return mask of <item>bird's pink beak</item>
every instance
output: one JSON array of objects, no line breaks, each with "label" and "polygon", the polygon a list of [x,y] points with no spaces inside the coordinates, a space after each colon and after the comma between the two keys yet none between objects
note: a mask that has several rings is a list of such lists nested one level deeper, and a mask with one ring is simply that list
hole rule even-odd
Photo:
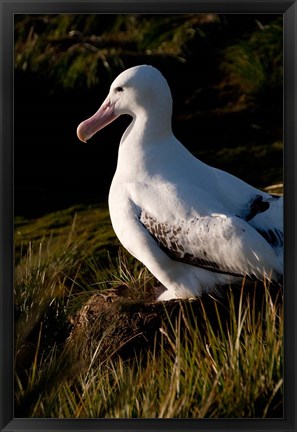
[{"label": "bird's pink beak", "polygon": [[108,97],[107,97],[98,110],[93,116],[86,120],[80,123],[77,129],[77,135],[79,139],[83,142],[87,142],[94,134],[106,126],[117,118],[119,116],[114,114],[114,105],[110,101]]}]

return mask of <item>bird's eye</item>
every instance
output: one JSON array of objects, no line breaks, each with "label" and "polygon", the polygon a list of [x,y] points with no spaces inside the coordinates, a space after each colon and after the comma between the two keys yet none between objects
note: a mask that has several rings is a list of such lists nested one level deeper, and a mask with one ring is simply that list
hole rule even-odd
[{"label": "bird's eye", "polygon": [[124,88],[123,90],[123,87],[116,87],[115,90],[117,92],[123,92]]}]

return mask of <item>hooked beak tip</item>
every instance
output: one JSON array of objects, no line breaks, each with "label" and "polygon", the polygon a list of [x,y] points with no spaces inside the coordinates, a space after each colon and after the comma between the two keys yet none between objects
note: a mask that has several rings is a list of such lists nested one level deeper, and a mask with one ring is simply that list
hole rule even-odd
[{"label": "hooked beak tip", "polygon": [[110,101],[108,97],[106,99],[98,110],[93,116],[82,122],[81,122],[77,128],[77,135],[80,140],[85,143],[97,132],[117,118],[117,115],[114,114],[114,105]]},{"label": "hooked beak tip", "polygon": [[87,143],[87,139],[86,138],[82,132],[82,124],[81,122],[77,128],[77,135],[78,139],[82,142]]}]

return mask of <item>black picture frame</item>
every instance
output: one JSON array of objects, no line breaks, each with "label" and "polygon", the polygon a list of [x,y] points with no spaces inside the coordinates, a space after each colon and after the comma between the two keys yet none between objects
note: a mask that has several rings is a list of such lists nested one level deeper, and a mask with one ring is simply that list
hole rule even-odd
[{"label": "black picture frame", "polygon": [[[1,62],[0,92],[1,96],[1,148],[0,152],[1,170],[0,192],[1,202],[0,295],[0,425],[1,431],[84,431],[88,430],[107,431],[199,431],[249,430],[254,431],[296,431],[297,410],[296,389],[297,389],[296,326],[297,299],[296,292],[296,247],[297,243],[296,222],[296,208],[297,204],[296,185],[297,150],[296,110],[297,96],[297,6],[296,1],[264,0],[237,1],[195,0],[180,1],[170,0],[135,0],[125,1],[115,0],[74,1],[38,0],[28,1],[0,0]],[[82,420],[68,419],[26,419],[14,418],[13,407],[13,270],[13,106],[13,16],[17,13],[155,13],[184,13],[186,12],[201,13],[205,12],[228,13],[281,13],[284,17],[284,73],[284,103],[285,149],[284,153],[285,237],[285,364],[284,382],[285,402],[283,419],[207,419],[203,420],[181,419],[91,419]]]}]

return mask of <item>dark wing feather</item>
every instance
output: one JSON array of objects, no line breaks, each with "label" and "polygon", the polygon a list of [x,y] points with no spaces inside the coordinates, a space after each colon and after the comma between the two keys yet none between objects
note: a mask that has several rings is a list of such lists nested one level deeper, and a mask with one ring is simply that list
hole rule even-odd
[{"label": "dark wing feather", "polygon": [[[283,232],[279,229],[277,227],[273,227],[273,219],[268,219],[270,224],[262,223],[267,221],[263,217],[269,216],[269,212],[273,211],[273,206],[279,206],[280,196],[274,195],[269,195],[268,197],[264,197],[258,194],[257,194],[248,202],[246,208],[237,216],[243,219],[256,229],[259,234],[275,249],[283,248]],[[257,221],[260,216],[260,223],[258,226]]]}]

